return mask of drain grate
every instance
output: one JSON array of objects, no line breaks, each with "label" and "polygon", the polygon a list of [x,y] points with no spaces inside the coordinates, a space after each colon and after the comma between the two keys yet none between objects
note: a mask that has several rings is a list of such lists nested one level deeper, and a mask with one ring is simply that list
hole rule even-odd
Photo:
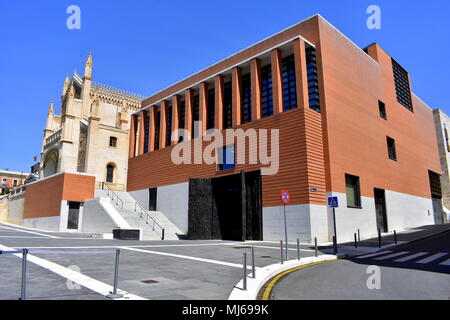
[{"label": "drain grate", "polygon": [[154,280],[144,280],[140,282],[142,282],[148,284],[158,283],[158,281]]}]

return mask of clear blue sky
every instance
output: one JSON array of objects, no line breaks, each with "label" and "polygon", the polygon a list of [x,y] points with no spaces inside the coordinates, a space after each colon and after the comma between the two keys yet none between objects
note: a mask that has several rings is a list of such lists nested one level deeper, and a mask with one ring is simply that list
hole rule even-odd
[{"label": "clear blue sky", "polygon": [[[433,108],[441,108],[450,114],[450,5],[448,0],[436,1],[367,0],[327,1],[267,1],[261,0],[193,1],[131,0],[63,1],[14,1],[0,0],[0,114],[1,126],[0,153],[0,169],[29,171],[35,155],[39,155],[49,101],[53,96],[56,101],[56,112],[59,113],[60,97],[65,74],[75,69],[82,73],[89,50],[94,50],[94,80],[147,96],[254,43],[314,14],[319,13],[359,46],[363,47],[376,41],[410,72],[414,92]],[[382,30],[369,30],[366,26],[366,8],[372,3],[381,7]],[[76,3],[81,9],[81,30],[66,29],[67,7]]]}]

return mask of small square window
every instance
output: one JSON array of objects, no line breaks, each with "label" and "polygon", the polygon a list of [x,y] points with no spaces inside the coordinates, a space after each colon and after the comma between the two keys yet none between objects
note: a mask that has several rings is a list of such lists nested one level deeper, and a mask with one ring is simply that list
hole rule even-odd
[{"label": "small square window", "polygon": [[345,176],[346,186],[346,190],[347,206],[351,208],[361,208],[361,201],[360,188],[359,177],[347,174]]},{"label": "small square window", "polygon": [[379,101],[379,113],[380,117],[386,120],[387,120],[386,108],[384,103],[381,101]]},{"label": "small square window", "polygon": [[112,147],[117,147],[117,138],[115,137],[110,137],[109,146]]},{"label": "small square window", "polygon": [[236,167],[235,154],[235,150],[234,145],[229,145],[218,149],[218,170],[221,171],[233,169]]},{"label": "small square window", "polygon": [[389,137],[387,137],[387,143],[388,153],[389,159],[396,161],[397,161],[396,149],[395,144],[395,140]]}]

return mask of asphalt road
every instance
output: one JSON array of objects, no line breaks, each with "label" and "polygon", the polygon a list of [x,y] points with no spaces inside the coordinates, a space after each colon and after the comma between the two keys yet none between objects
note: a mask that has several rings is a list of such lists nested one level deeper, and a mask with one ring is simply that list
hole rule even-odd
[{"label": "asphalt road", "polygon": [[450,232],[448,232],[428,239],[385,250],[381,253],[350,258],[308,267],[288,274],[275,284],[270,299],[277,300],[306,300],[317,299],[321,300],[350,299],[371,299],[375,300],[382,299],[390,300],[441,299],[446,300],[450,299]]},{"label": "asphalt road", "polygon": [[[115,249],[120,248],[119,288],[144,299],[161,300],[183,299],[206,300],[214,299],[226,300],[233,288],[242,279],[242,255],[245,251],[250,262],[250,246],[254,244],[256,268],[279,262],[280,251],[278,243],[268,242],[198,241],[185,240],[175,241],[129,241],[96,239],[83,234],[55,233],[27,229],[0,224],[0,250],[28,248],[30,250],[27,277],[27,295],[29,299],[105,299],[100,290],[106,285],[110,286],[113,282]],[[17,299],[20,295],[21,257],[10,254],[0,254],[0,299]],[[82,285],[78,286],[70,282],[64,275],[71,267],[77,269],[84,276],[99,283],[91,290]],[[307,245],[302,245],[302,256],[314,256],[314,251]],[[291,245],[289,251],[292,258],[297,254],[295,245]],[[40,266],[33,261],[33,256],[40,261]],[[54,272],[55,263],[61,272]]]}]

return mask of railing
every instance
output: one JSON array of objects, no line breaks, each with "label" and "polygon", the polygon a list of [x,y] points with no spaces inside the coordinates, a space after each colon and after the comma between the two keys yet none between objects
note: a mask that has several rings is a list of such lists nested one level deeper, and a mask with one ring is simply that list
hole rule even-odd
[{"label": "railing", "polygon": [[16,188],[10,190],[9,195],[8,195],[10,199],[14,197],[19,196],[25,193],[26,189],[26,185],[20,185],[22,186],[14,187]]},{"label": "railing", "polygon": [[123,209],[123,200],[104,182],[102,182],[102,189],[106,191],[107,195],[111,198],[112,201],[116,203],[116,205]]},{"label": "railing", "polygon": [[46,145],[45,143],[44,149],[45,149],[57,142],[60,141],[61,137],[62,130],[60,129],[54,133],[46,139]]},{"label": "railing", "polygon": [[[157,232],[161,237],[161,240],[164,240],[165,234],[165,229],[152,218],[149,214],[146,209],[144,209],[137,201],[133,201],[135,202],[134,211],[139,214],[139,215],[141,219],[145,219],[146,224],[152,223],[152,227],[153,231]],[[111,189],[108,186],[105,182],[102,182],[102,189],[106,191],[108,196],[114,201],[116,202],[116,205],[123,209],[123,200]],[[159,232],[155,231],[155,227],[157,228]]]},{"label": "railing", "polygon": [[9,199],[9,193],[8,195],[0,196],[0,203],[3,203],[8,201]]},{"label": "railing", "polygon": [[136,200],[135,203],[135,212],[139,213],[140,218],[143,218],[143,214],[146,224],[149,224],[149,219],[152,221],[150,221],[152,224],[152,228],[156,233],[155,226],[159,228],[160,230],[159,234],[161,235],[161,240],[164,240],[165,234],[165,229],[154,220],[149,214],[146,209],[144,209]]}]

